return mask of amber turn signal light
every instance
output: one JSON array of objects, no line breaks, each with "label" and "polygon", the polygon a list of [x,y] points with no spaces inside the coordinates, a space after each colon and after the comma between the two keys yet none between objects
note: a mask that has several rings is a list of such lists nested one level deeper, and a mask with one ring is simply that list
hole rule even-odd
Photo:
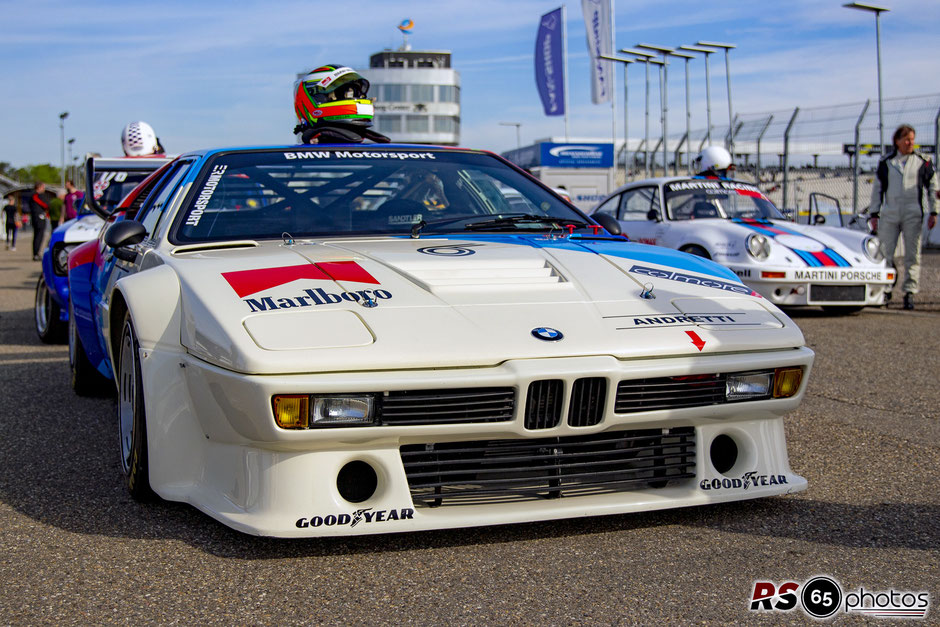
[{"label": "amber turn signal light", "polygon": [[772,398],[787,398],[796,395],[799,390],[802,381],[803,371],[802,367],[788,367],[775,369]]},{"label": "amber turn signal light", "polygon": [[309,425],[309,397],[306,395],[275,395],[272,401],[275,421],[278,426],[285,429],[306,429]]}]

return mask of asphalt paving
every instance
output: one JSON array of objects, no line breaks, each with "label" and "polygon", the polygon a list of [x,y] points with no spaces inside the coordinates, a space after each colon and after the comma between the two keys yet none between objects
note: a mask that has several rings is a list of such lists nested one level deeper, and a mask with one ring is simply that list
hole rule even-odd
[{"label": "asphalt paving", "polygon": [[[529,524],[338,539],[284,540],[251,537],[231,530],[185,504],[163,502],[141,505],[130,499],[121,483],[113,398],[79,398],[70,391],[67,346],[40,344],[33,327],[33,296],[40,265],[30,258],[28,234],[15,252],[0,251],[0,624],[228,624],[251,625],[347,624],[700,624],[812,622],[799,608],[789,612],[750,612],[749,605],[756,581],[805,583],[816,575],[829,575],[846,591],[929,591],[928,623],[940,623],[940,359],[940,252],[927,252],[917,311],[901,311],[898,304],[848,317],[829,316],[814,308],[792,313],[817,357],[804,403],[785,420],[791,466],[809,480],[809,489],[798,494],[715,506]],[[877,620],[839,612],[839,623]]]}]

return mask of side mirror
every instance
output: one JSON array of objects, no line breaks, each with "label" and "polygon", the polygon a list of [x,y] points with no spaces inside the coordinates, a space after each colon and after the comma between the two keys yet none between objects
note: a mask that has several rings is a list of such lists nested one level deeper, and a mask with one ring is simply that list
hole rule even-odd
[{"label": "side mirror", "polygon": [[132,220],[123,220],[112,225],[107,231],[104,238],[105,244],[114,250],[114,255],[120,259],[127,261],[133,261],[136,257],[136,253],[126,248],[139,243],[147,236],[146,228],[139,222]]},{"label": "side mirror", "polygon": [[815,214],[814,217],[813,221],[814,225],[818,225],[825,224],[826,220],[825,216],[821,214]]},{"label": "side mirror", "polygon": [[591,216],[593,219],[612,235],[622,235],[622,230],[618,221],[608,214],[602,213],[597,213]]},{"label": "side mirror", "polygon": [[647,220],[659,222],[661,219],[659,211],[656,209],[650,209],[647,213]]}]

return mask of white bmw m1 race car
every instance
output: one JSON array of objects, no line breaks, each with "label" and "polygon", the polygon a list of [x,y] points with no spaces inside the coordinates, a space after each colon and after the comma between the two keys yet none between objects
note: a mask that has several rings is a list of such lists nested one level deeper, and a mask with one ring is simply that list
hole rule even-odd
[{"label": "white bmw m1 race car", "polygon": [[672,248],[711,259],[731,269],[747,285],[778,306],[818,305],[832,312],[851,313],[868,306],[878,306],[884,303],[885,289],[895,281],[895,270],[886,264],[876,237],[837,224],[821,226],[789,223],[755,185],[731,180],[700,177],[666,177],[633,182],[620,188],[590,211],[591,215],[606,214],[618,220],[630,240]]},{"label": "white bmw m1 race car", "polygon": [[186,154],[146,182],[146,199],[111,221],[99,240],[75,249],[69,259],[73,320],[73,369],[90,367],[116,381],[122,466],[131,495],[187,502],[243,533],[288,537],[370,534],[513,523],[708,504],[792,493],[808,485],[789,465],[782,419],[803,397],[813,358],[798,327],[776,307],[711,260],[625,241],[608,218],[609,233],[513,165],[487,152],[427,147],[342,145],[223,149]]}]

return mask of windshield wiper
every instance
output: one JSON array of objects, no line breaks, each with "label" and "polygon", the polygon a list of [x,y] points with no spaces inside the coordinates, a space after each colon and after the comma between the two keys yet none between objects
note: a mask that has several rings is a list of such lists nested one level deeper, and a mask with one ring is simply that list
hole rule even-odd
[{"label": "windshield wiper", "polygon": [[433,227],[448,224],[465,220],[472,219],[477,216],[471,215],[464,215],[458,217],[428,221],[422,220],[412,226],[411,233],[412,238],[418,239],[420,233],[424,227],[429,226]]},{"label": "windshield wiper", "polygon": [[493,227],[500,228],[515,228],[517,225],[531,223],[539,223],[566,226],[572,226],[576,228],[582,228],[588,226],[588,223],[578,220],[573,220],[568,218],[553,216],[541,216],[530,214],[519,214],[509,216],[501,217],[483,221],[470,223],[464,226],[464,230],[486,230]]}]

